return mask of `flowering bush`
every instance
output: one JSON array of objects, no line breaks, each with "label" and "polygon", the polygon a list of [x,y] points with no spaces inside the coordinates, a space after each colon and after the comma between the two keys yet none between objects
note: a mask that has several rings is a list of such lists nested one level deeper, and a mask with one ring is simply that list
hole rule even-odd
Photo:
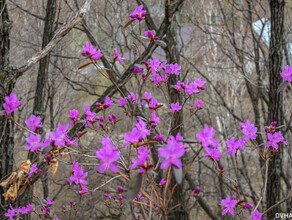
[{"label": "flowering bush", "polygon": [[[103,114],[99,118],[92,107],[85,105],[83,116],[75,109],[70,110],[70,126],[81,124],[87,129],[93,130],[102,137],[101,142],[95,152],[95,160],[99,163],[96,168],[99,173],[111,172],[116,173],[131,184],[117,187],[116,195],[105,194],[105,203],[109,208],[114,204],[120,207],[124,205],[124,199],[145,207],[140,213],[144,216],[146,211],[152,209],[165,218],[170,211],[183,204],[177,204],[173,207],[169,207],[169,203],[173,196],[173,192],[189,170],[200,153],[204,151],[204,157],[213,164],[214,171],[234,184],[229,196],[221,201],[222,209],[222,215],[237,215],[241,218],[261,219],[263,215],[257,209],[259,204],[253,204],[257,208],[247,215],[245,211],[253,208],[253,205],[244,200],[238,186],[237,180],[227,176],[223,168],[218,163],[223,153],[220,142],[215,138],[215,128],[205,125],[201,132],[192,135],[197,140],[187,141],[178,132],[175,137],[169,132],[161,134],[157,128],[164,119],[160,115],[160,113],[166,114],[171,120],[183,110],[188,111],[193,115],[203,108],[203,101],[194,96],[204,91],[208,85],[200,77],[189,84],[189,78],[183,82],[179,81],[171,87],[184,98],[181,102],[171,103],[168,91],[168,78],[172,75],[179,75],[182,67],[175,63],[168,64],[167,61],[162,62],[156,57],[134,67],[133,72],[133,77],[142,87],[127,94],[122,93],[117,103],[106,96],[103,103],[95,103],[94,107]],[[22,104],[12,92],[5,100],[3,107],[6,111],[5,117],[9,118],[19,126],[29,132],[29,136],[26,140],[25,150],[41,154],[47,166],[51,167],[52,175],[56,173],[58,166],[58,161],[65,159],[64,154],[74,152],[83,152],[78,144],[81,139],[86,137],[85,133],[79,133],[77,137],[68,137],[69,124],[62,125],[58,123],[58,128],[43,137],[38,133],[38,129],[43,127],[40,116],[31,115],[24,123],[27,125],[28,129],[16,123],[11,114]],[[239,150],[248,151],[247,145],[251,145],[256,149],[263,161],[267,164],[274,153],[279,153],[279,145],[287,144],[281,132],[277,130],[275,121],[265,130],[267,139],[262,152],[254,142],[258,131],[256,126],[248,120],[241,123],[242,137],[231,137],[225,140],[227,147],[225,151],[228,156],[234,157],[236,161]],[[86,167],[79,166],[79,162],[73,161],[70,178],[66,180],[68,189],[75,191],[80,197],[79,206],[83,197],[90,192],[87,179],[90,174],[86,171]],[[135,119],[135,110],[140,107],[146,108],[149,114],[144,117],[136,117],[130,132],[126,132],[123,136],[123,144],[116,143],[111,139],[111,135],[120,119],[112,112],[116,110],[124,113],[125,117]],[[34,207],[30,204],[25,207],[13,208],[12,204],[5,214],[10,220],[32,212],[41,218],[45,216],[53,217],[51,211],[55,203],[48,198],[43,203]],[[103,54],[87,41],[81,55],[90,60],[91,64],[107,79],[111,79],[105,71],[97,65]],[[4,196],[6,200],[15,200],[19,186],[23,178],[17,178],[14,173],[0,185],[10,187]],[[38,164],[32,164],[27,160],[17,171],[28,174],[26,186],[42,172]],[[146,82],[151,82],[164,96],[165,104],[159,104],[148,90],[142,96],[142,91]],[[147,14],[141,4],[129,17],[132,22],[137,21],[140,26]],[[167,170],[166,175],[158,183],[148,174],[156,167]],[[196,144],[199,148],[190,162],[183,164],[182,159],[189,150],[189,144]],[[74,201],[68,201],[69,208],[63,205],[60,209],[68,218],[73,210],[76,214],[79,210]],[[125,58],[114,47],[115,53],[112,62],[112,66],[117,60],[123,66]],[[282,74],[284,81],[291,81],[291,70],[287,67]],[[189,197],[196,199],[203,190],[203,186],[192,191]],[[159,40],[150,29],[144,33],[152,42]],[[171,194],[167,195],[167,191],[170,187],[170,182],[173,176],[177,183],[171,190]],[[154,162],[150,154],[152,150],[157,152],[159,160]],[[143,177],[150,186],[149,193],[144,190]],[[187,102],[191,97],[197,99],[195,104]],[[130,173],[135,173],[134,177],[130,179]],[[57,211],[54,219],[59,219]],[[128,189],[126,194],[124,188]],[[231,194],[236,193],[236,197]],[[194,105],[198,108],[193,109]]]}]

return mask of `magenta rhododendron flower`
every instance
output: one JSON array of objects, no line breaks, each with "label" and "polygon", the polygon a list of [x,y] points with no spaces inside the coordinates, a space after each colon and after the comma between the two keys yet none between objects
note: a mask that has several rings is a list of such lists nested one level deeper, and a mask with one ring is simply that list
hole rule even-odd
[{"label": "magenta rhododendron flower", "polygon": [[175,103],[172,103],[171,105],[171,109],[167,110],[170,112],[174,112],[172,113],[179,112],[182,108],[183,107],[179,105],[179,102]]},{"label": "magenta rhododendron flower", "polygon": [[255,139],[256,139],[257,126],[256,128],[253,123],[252,125],[248,119],[245,123],[239,123],[241,124],[241,128],[243,133],[245,136],[243,139],[245,142],[249,140],[250,139],[254,140]]},{"label": "magenta rhododendron flower", "polygon": [[245,204],[244,203],[243,208],[248,209],[254,208],[253,207],[253,205],[251,204]]},{"label": "magenta rhododendron flower", "polygon": [[198,110],[202,109],[203,101],[201,100],[197,100],[197,103],[196,101],[195,105],[198,109]]},{"label": "magenta rhododendron flower", "polygon": [[85,127],[87,128],[88,126],[92,126],[95,121],[94,116],[95,118],[96,113],[94,113],[90,111],[90,108],[87,104],[84,109],[85,113],[84,112],[86,122]]},{"label": "magenta rhododendron flower", "polygon": [[183,156],[186,150],[186,149],[183,143],[182,142],[178,142],[177,140],[181,140],[182,138],[178,132],[176,139],[172,136],[170,136],[170,140],[168,141],[167,142],[167,146],[165,147],[158,148],[158,157],[164,158],[161,164],[161,169],[166,169],[170,167],[172,165],[178,168],[181,168],[182,164],[181,160],[179,158]]},{"label": "magenta rhododendron flower", "polygon": [[158,83],[162,81],[162,79],[160,75],[155,73],[152,75],[154,76],[149,79],[154,83],[154,85],[158,86],[157,85]]},{"label": "magenta rhododendron flower", "polygon": [[213,127],[209,127],[206,125],[205,124],[203,131],[198,133],[197,136],[197,137],[200,143],[201,141],[202,146],[206,148],[210,146],[212,146],[216,147],[220,146],[220,145],[219,141],[213,138],[215,134],[215,129]]},{"label": "magenta rhododendron flower", "polygon": [[283,81],[292,82],[292,67],[291,67],[287,65],[286,65],[284,70],[281,72],[281,76],[283,77]]},{"label": "magenta rhododendron flower", "polygon": [[11,95],[5,97],[5,101],[6,101],[3,105],[4,109],[6,110],[6,114],[11,114],[13,112],[17,111],[17,107],[21,106],[21,101],[17,101],[17,98],[15,94],[13,93],[9,94]]},{"label": "magenta rhododendron flower", "polygon": [[146,10],[141,10],[143,9],[143,5],[141,5],[137,7],[133,13],[129,15],[130,20],[137,20],[139,24],[140,24],[143,19],[145,18],[146,14]]},{"label": "magenta rhododendron flower", "polygon": [[140,68],[136,66],[134,66],[134,75],[137,76],[137,74],[143,71],[143,68]]},{"label": "magenta rhododendron flower", "polygon": [[153,32],[150,30],[146,31],[143,33],[149,38],[150,38],[151,41],[154,41],[158,39],[158,37],[156,36],[154,36]]},{"label": "magenta rhododendron flower", "polygon": [[222,154],[221,154],[219,149],[215,148],[211,148],[207,147],[206,150],[206,152],[208,153],[204,154],[204,157],[208,156],[212,158],[214,160],[215,160],[219,161]]},{"label": "magenta rhododendron flower", "polygon": [[52,205],[56,203],[52,201],[51,202],[48,196],[46,199],[48,207],[50,205]]},{"label": "magenta rhododendron flower", "polygon": [[107,138],[103,138],[101,142],[103,146],[102,147],[101,149],[96,151],[96,156],[101,162],[97,169],[100,173],[103,173],[108,169],[115,173],[118,172],[119,168],[118,167],[114,162],[115,162],[120,158],[120,154],[116,146],[111,145],[111,141],[109,137],[105,137]]},{"label": "magenta rhododendron flower", "polygon": [[115,48],[114,48],[116,55],[115,53],[114,60],[117,59],[123,66],[123,59],[126,59],[123,57],[121,57],[117,49]]},{"label": "magenta rhododendron flower", "polygon": [[157,141],[164,141],[164,135],[158,135],[153,138],[153,139]]},{"label": "magenta rhododendron flower", "polygon": [[143,173],[144,171],[144,169],[143,168],[145,164],[148,159],[150,151],[150,149],[149,149],[145,146],[140,146],[137,151],[136,154],[136,158],[132,158],[131,160],[133,163],[130,168],[133,169],[138,166],[142,166],[142,170],[141,168],[140,173]]},{"label": "magenta rhododendron flower", "polygon": [[153,74],[157,73],[156,72],[160,71],[160,70],[159,66],[160,68],[160,63],[162,63],[158,60],[160,59],[154,57],[154,58],[149,60],[150,64],[150,68]]},{"label": "magenta rhododendron flower", "polygon": [[257,210],[252,212],[251,213],[251,220],[262,220],[263,218],[262,217],[262,213],[261,213]]},{"label": "magenta rhododendron flower", "polygon": [[78,190],[79,195],[81,196],[85,194],[89,194],[88,191],[87,187],[83,185],[81,186],[81,190]]},{"label": "magenta rhododendron flower", "polygon": [[226,215],[227,213],[231,213],[229,214],[234,215],[235,213],[234,209],[237,203],[235,196],[232,196],[232,200],[230,197],[226,197],[228,198],[222,200],[221,203],[222,206],[227,207],[222,211],[222,215]]},{"label": "magenta rhododendron flower", "polygon": [[79,114],[78,110],[72,109],[70,112],[70,120],[71,118],[70,125],[74,126],[73,125],[79,120]]},{"label": "magenta rhododendron flower", "polygon": [[70,177],[70,179],[72,182],[73,180],[76,185],[80,184],[87,185],[88,182],[84,179],[87,177],[88,173],[86,171],[85,174],[83,168],[77,168],[74,172],[73,176]]},{"label": "magenta rhododendron flower", "polygon": [[127,104],[127,102],[122,96],[118,101],[120,106],[123,106]]},{"label": "magenta rhododendron flower", "polygon": [[120,194],[123,192],[123,187],[122,186],[118,186],[117,189],[117,193]]},{"label": "magenta rhododendron flower", "polygon": [[14,209],[10,203],[10,210],[9,208],[5,214],[6,217],[9,217],[9,219],[14,219],[15,216],[17,216],[18,209]]},{"label": "magenta rhododendron flower", "polygon": [[197,189],[193,190],[192,195],[194,197],[198,195],[201,191],[201,188],[195,188]]},{"label": "magenta rhododendron flower", "polygon": [[86,46],[83,46],[84,53],[83,51],[81,54],[81,55],[87,57],[91,58],[96,59],[100,58],[102,55],[103,54],[99,51],[101,50],[96,50],[96,48],[93,48],[92,44],[91,46],[89,42],[86,42]]},{"label": "magenta rhododendron flower", "polygon": [[141,138],[146,138],[149,134],[150,136],[150,131],[147,127],[146,123],[142,120],[138,118],[137,120],[137,124],[135,126],[140,133],[141,134]]},{"label": "magenta rhododendron flower", "polygon": [[139,95],[138,94],[134,94],[132,91],[129,96],[128,94],[128,97],[130,100],[132,104],[139,103],[140,103],[139,99]]},{"label": "magenta rhododendron flower", "polygon": [[77,161],[76,163],[74,159],[72,168],[72,172],[73,174],[76,170],[77,172],[78,167],[79,169],[79,164]]},{"label": "magenta rhododendron flower", "polygon": [[159,184],[160,186],[165,184],[167,182],[163,179],[162,178]]},{"label": "magenta rhododendron flower", "polygon": [[271,146],[276,150],[280,149],[279,148],[279,144],[283,144],[287,145],[287,142],[284,141],[284,137],[282,135],[281,131],[277,132],[273,133],[275,134],[268,133],[267,136],[267,138],[266,147],[270,147]]},{"label": "magenta rhododendron flower", "polygon": [[144,105],[146,103],[150,103],[153,99],[151,93],[145,92],[144,95],[145,99],[144,97],[141,104]]},{"label": "magenta rhododendron flower", "polygon": [[150,125],[152,123],[160,123],[160,118],[155,116],[156,112],[154,111],[153,110],[151,118],[149,120]]},{"label": "magenta rhododendron flower", "polygon": [[43,143],[41,141],[41,136],[39,134],[33,135],[35,134],[31,134],[27,139],[26,137],[27,145],[25,147],[26,150],[30,150],[32,152],[36,152],[43,147]]},{"label": "magenta rhododendron flower", "polygon": [[130,133],[125,133],[124,136],[124,140],[127,142],[123,144],[124,147],[128,145],[132,145],[131,144],[135,147],[138,147],[139,143],[142,142],[143,139],[140,131],[135,127],[134,127]]},{"label": "magenta rhododendron flower", "polygon": [[31,178],[34,173],[36,172],[37,173],[41,171],[42,170],[37,168],[37,163],[34,163],[31,168],[29,172],[29,174],[28,178]]},{"label": "magenta rhododendron flower", "polygon": [[235,156],[237,151],[237,150],[241,149],[245,151],[247,150],[243,147],[245,143],[246,142],[240,139],[237,141],[235,141],[235,137],[232,137],[229,141],[227,138],[226,143],[228,147],[226,150],[226,153],[229,155]]},{"label": "magenta rhododendron flower", "polygon": [[66,136],[62,131],[57,129],[55,132],[50,132],[50,138],[52,142],[52,144],[56,146],[60,146],[65,145],[65,142]]},{"label": "magenta rhododendron flower", "polygon": [[25,123],[29,128],[30,130],[34,132],[35,131],[39,128],[44,126],[40,124],[41,120],[41,117],[39,116],[31,115],[29,119],[25,121]]},{"label": "magenta rhododendron flower", "polygon": [[176,63],[174,64],[170,64],[170,66],[165,69],[167,70],[163,73],[166,74],[172,74],[179,75],[179,70],[181,70],[181,66],[180,66]]}]

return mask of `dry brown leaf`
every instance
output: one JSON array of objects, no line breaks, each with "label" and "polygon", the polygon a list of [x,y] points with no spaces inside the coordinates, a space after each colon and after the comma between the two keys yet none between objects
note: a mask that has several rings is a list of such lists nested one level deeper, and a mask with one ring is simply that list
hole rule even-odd
[{"label": "dry brown leaf", "polygon": [[23,179],[24,174],[23,171],[20,171],[18,174],[18,180],[17,184],[17,188],[18,190]]},{"label": "dry brown leaf", "polygon": [[50,164],[51,168],[51,172],[53,176],[54,176],[57,171],[58,167],[58,161],[55,157],[51,162]]},{"label": "dry brown leaf", "polygon": [[5,200],[11,199],[9,200],[15,200],[17,196],[17,183],[16,183],[12,185],[11,185],[7,192],[3,194],[3,197],[5,197]]},{"label": "dry brown leaf", "polygon": [[62,158],[66,158],[69,154],[68,152],[61,152],[61,154]]},{"label": "dry brown leaf", "polygon": [[12,172],[11,174],[7,179],[0,183],[0,187],[1,186],[5,188],[14,181],[14,180],[17,175],[17,173],[16,172]]},{"label": "dry brown leaf", "polygon": [[28,184],[24,184],[26,185],[22,186],[18,192],[19,196],[23,194],[28,186]]},{"label": "dry brown leaf", "polygon": [[23,171],[24,173],[28,173],[30,168],[31,164],[30,160],[24,160],[26,161],[22,161],[20,167],[19,166],[19,171]]}]

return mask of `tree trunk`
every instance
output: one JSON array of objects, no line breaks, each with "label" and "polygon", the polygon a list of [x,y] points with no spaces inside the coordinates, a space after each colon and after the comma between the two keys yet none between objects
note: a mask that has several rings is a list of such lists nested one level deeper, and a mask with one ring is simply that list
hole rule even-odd
[{"label": "tree trunk", "polygon": [[[284,13],[285,0],[270,0],[271,20],[271,36],[269,52],[269,95],[268,122],[269,124],[274,121],[277,121],[279,126],[283,124],[283,106],[282,93],[276,93],[277,89],[282,81],[280,74],[282,66],[283,54]],[[267,208],[273,205],[279,201],[281,196],[281,184],[282,162],[282,154],[275,154],[271,159],[269,164],[267,188]],[[280,205],[270,211],[268,214],[268,219],[275,219],[275,213],[283,212]]]},{"label": "tree trunk", "polygon": [[[172,64],[177,62],[179,65],[179,53],[177,43],[177,29],[175,23],[171,22],[170,29],[167,31],[165,40],[168,47],[165,49],[167,61]],[[170,96],[170,103],[178,103],[182,104],[182,98],[180,93],[173,89],[171,89],[171,85],[176,85],[177,81],[180,80],[179,76],[173,74],[169,76],[168,82],[168,88]],[[173,119],[172,124],[172,128],[171,135],[176,136],[177,133],[183,134],[183,128],[181,125],[183,121],[183,109],[179,113],[175,113]],[[184,184],[184,179],[182,183],[178,186],[175,190],[172,200],[169,204],[169,208],[173,206],[183,202],[184,198],[184,192],[183,194]],[[175,219],[186,220],[190,218],[183,204],[169,214],[168,219]],[[170,185],[170,189],[177,183],[173,177]]]},{"label": "tree trunk", "polygon": [[[33,109],[33,114],[42,118],[42,124],[45,119],[45,107],[46,89],[46,85],[48,81],[48,73],[50,57],[50,54],[40,60],[39,69],[37,79]],[[42,43],[42,49],[49,43],[53,36],[54,28],[54,24],[56,12],[56,4],[57,4],[56,0],[48,0],[47,2],[45,22]],[[21,199],[21,206],[26,205],[32,202],[33,190],[33,185],[26,190]],[[43,195],[45,199],[48,195],[49,192],[47,180],[48,181],[47,173],[42,176],[43,191]],[[33,152],[29,151],[28,155],[28,159],[33,163],[38,162],[38,154]],[[30,215],[26,215],[23,219],[30,219]],[[37,132],[42,134],[42,128]]]}]

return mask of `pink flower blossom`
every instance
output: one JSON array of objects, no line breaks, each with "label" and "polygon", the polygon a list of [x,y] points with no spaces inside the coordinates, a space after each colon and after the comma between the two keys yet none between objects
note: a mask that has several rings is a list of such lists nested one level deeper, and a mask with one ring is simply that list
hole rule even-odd
[{"label": "pink flower blossom", "polygon": [[143,33],[149,38],[150,38],[151,41],[154,41],[158,39],[158,37],[156,36],[154,36],[153,32],[150,30],[146,31]]},{"label": "pink flower blossom", "polygon": [[201,100],[197,100],[197,103],[196,101],[195,106],[197,106],[198,110],[202,109],[203,101]]},{"label": "pink flower blossom", "polygon": [[118,186],[117,189],[117,193],[120,194],[123,192],[123,187],[122,186]]},{"label": "pink flower blossom", "polygon": [[206,152],[208,153],[204,154],[204,157],[208,156],[212,158],[214,160],[215,160],[219,161],[222,154],[221,154],[219,149],[215,148],[211,148],[207,147],[206,150]]},{"label": "pink flower blossom", "polygon": [[124,140],[127,142],[123,144],[124,147],[128,145],[133,145],[134,147],[138,147],[139,143],[142,142],[143,139],[141,133],[138,129],[134,127],[130,133],[125,133],[124,136]]},{"label": "pink flower blossom", "polygon": [[270,147],[271,146],[276,150],[280,149],[279,148],[279,144],[283,144],[287,145],[287,142],[284,141],[284,137],[282,135],[281,131],[277,132],[273,133],[275,134],[268,133],[267,135],[267,139],[268,139],[266,143],[266,147]]},{"label": "pink flower blossom", "polygon": [[154,110],[152,113],[151,119],[150,117],[149,122],[150,124],[155,123],[160,123],[160,118],[155,116],[156,112]]},{"label": "pink flower blossom", "polygon": [[10,210],[9,208],[5,214],[6,217],[9,217],[9,219],[14,219],[15,216],[17,216],[18,209],[14,209],[10,203]]},{"label": "pink flower blossom", "polygon": [[76,185],[80,184],[87,185],[88,182],[84,179],[87,177],[88,173],[86,171],[85,174],[83,168],[77,168],[77,170],[75,170],[74,175],[70,177],[70,179],[72,182],[73,180]]},{"label": "pink flower blossom", "polygon": [[118,101],[120,106],[123,106],[127,104],[127,102],[122,96]]},{"label": "pink flower blossom", "polygon": [[251,213],[251,220],[262,220],[263,218],[262,217],[262,213],[261,213],[257,210],[252,212]]},{"label": "pink flower blossom", "polygon": [[147,127],[146,123],[142,120],[138,118],[137,120],[137,124],[136,122],[135,128],[137,128],[141,134],[141,138],[146,138],[149,134],[150,136],[150,131]]},{"label": "pink flower blossom", "polygon": [[179,105],[179,102],[175,103],[172,103],[171,105],[171,109],[167,110],[170,112],[174,112],[172,113],[179,112],[182,108],[183,107]]},{"label": "pink flower blossom", "polygon": [[81,55],[87,57],[95,59],[95,60],[101,57],[102,55],[103,54],[99,51],[101,50],[96,50],[96,48],[93,48],[92,44],[91,46],[89,42],[86,42],[86,46],[83,46],[84,53],[83,51],[81,54]]},{"label": "pink flower blossom", "polygon": [[41,136],[39,134],[33,135],[35,134],[31,134],[27,139],[26,137],[27,145],[25,147],[26,150],[30,150],[32,152],[36,152],[41,148],[43,147],[43,143],[41,141]]},{"label": "pink flower blossom", "polygon": [[281,72],[281,76],[283,77],[283,81],[292,82],[292,67],[290,67],[287,65],[286,65],[284,70]]},{"label": "pink flower blossom", "polygon": [[29,174],[28,178],[31,178],[34,173],[37,173],[41,171],[42,170],[37,168],[37,163],[34,163],[31,168],[29,172]]},{"label": "pink flower blossom", "polygon": [[164,135],[158,135],[153,138],[153,139],[157,141],[164,141]]},{"label": "pink flower blossom", "polygon": [[75,162],[75,160],[74,160],[72,168],[72,174],[73,172],[74,174],[75,170],[76,172],[79,167],[79,162]]},{"label": "pink flower blossom", "polygon": [[96,113],[94,113],[90,111],[90,108],[87,104],[84,109],[85,113],[84,112],[85,116],[86,123],[85,125],[86,129],[88,126],[92,126],[95,121],[94,116],[95,118]]},{"label": "pink flower blossom", "polygon": [[179,158],[183,156],[186,150],[186,149],[183,143],[182,142],[178,142],[177,140],[181,140],[182,138],[179,133],[178,133],[176,137],[170,136],[170,139],[171,140],[167,141],[167,146],[165,147],[158,148],[158,157],[164,158],[161,164],[161,169],[166,169],[172,165],[178,168],[181,168],[182,164],[180,159]]},{"label": "pink flower blossom", "polygon": [[78,190],[79,195],[81,196],[85,194],[89,194],[88,191],[87,187],[83,185],[81,186],[81,190]]},{"label": "pink flower blossom", "polygon": [[216,147],[220,146],[220,145],[219,141],[213,138],[215,134],[215,129],[213,127],[209,127],[206,125],[205,124],[203,131],[198,133],[197,136],[197,137],[200,143],[201,141],[202,146],[206,148],[210,146],[212,146]]},{"label": "pink flower blossom", "polygon": [[226,153],[229,155],[231,155],[235,157],[237,150],[241,149],[245,151],[247,150],[243,147],[245,143],[245,141],[244,141],[239,138],[239,140],[237,141],[235,141],[235,137],[232,137],[229,141],[227,138],[226,143],[228,147],[226,150]]},{"label": "pink flower blossom", "polygon": [[70,125],[74,126],[73,125],[79,120],[79,114],[78,110],[72,109],[70,112],[70,120],[71,118]]},{"label": "pink flower blossom", "polygon": [[145,18],[146,14],[146,10],[141,10],[143,9],[143,5],[141,5],[137,7],[133,13],[129,15],[130,20],[137,20],[139,24],[140,24],[143,19]]},{"label": "pink flower blossom", "polygon": [[165,184],[167,182],[163,179],[162,178],[159,184],[161,186]]},{"label": "pink flower blossom", "polygon": [[145,92],[144,95],[145,99],[144,97],[141,104],[144,105],[146,103],[150,103],[153,99],[151,93]]},{"label": "pink flower blossom", "polygon": [[48,196],[46,199],[48,207],[49,206],[55,204],[55,202],[51,201],[50,200]]},{"label": "pink flower blossom", "polygon": [[201,191],[201,188],[195,188],[197,189],[193,190],[192,195],[194,197],[198,195]]},{"label": "pink flower blossom", "polygon": [[96,151],[96,156],[101,162],[97,169],[100,173],[103,173],[108,169],[115,173],[118,172],[119,168],[118,167],[114,162],[115,162],[120,158],[120,154],[116,146],[111,145],[111,141],[109,137],[105,137],[107,138],[103,138],[101,142],[103,146],[102,147],[101,149]]},{"label": "pink flower blossom", "polygon": [[248,119],[245,123],[239,123],[241,124],[241,128],[244,135],[245,133],[245,137],[243,139],[245,142],[249,140],[250,139],[254,140],[255,139],[256,139],[257,126],[256,128],[253,123],[252,125]]},{"label": "pink flower blossom", "polygon": [[228,212],[232,215],[236,214],[235,213],[234,209],[236,205],[237,202],[235,196],[232,196],[232,200],[230,197],[226,197],[228,198],[222,200],[221,203],[222,206],[227,207],[222,211],[222,215],[226,215]]},{"label": "pink flower blossom", "polygon": [[123,64],[123,59],[126,59],[123,57],[121,57],[117,49],[115,47],[114,49],[116,53],[114,57],[114,61],[116,58],[123,66],[124,62]]},{"label": "pink flower blossom", "polygon": [[165,69],[167,70],[163,73],[166,74],[172,74],[179,75],[179,70],[181,70],[181,66],[180,66],[176,63],[174,64],[170,64],[170,66]]},{"label": "pink flower blossom", "polygon": [[155,73],[152,75],[154,76],[149,79],[154,83],[154,85],[158,86],[157,85],[158,83],[162,81],[162,79],[160,75]]},{"label": "pink flower blossom", "polygon": [[140,146],[137,151],[136,154],[136,158],[132,158],[131,160],[133,163],[130,168],[133,169],[138,166],[141,166],[142,168],[140,171],[140,173],[143,173],[144,171],[143,167],[144,167],[145,164],[148,159],[150,151],[150,149],[149,149],[145,146]]},{"label": "pink flower blossom", "polygon": [[149,60],[150,62],[150,67],[153,74],[154,74],[159,71],[160,71],[159,66],[160,68],[160,63],[161,63],[158,58],[157,58],[153,57],[155,58]]},{"label": "pink flower blossom", "polygon": [[248,209],[254,208],[253,207],[253,205],[251,204],[245,204],[244,203],[243,208]]},{"label": "pink flower blossom", "polygon": [[143,68],[140,68],[136,66],[134,66],[134,75],[137,76],[137,74],[143,71]]},{"label": "pink flower blossom", "polygon": [[13,93],[9,94],[11,95],[5,97],[5,101],[6,101],[3,105],[4,109],[6,110],[6,114],[11,114],[13,112],[17,111],[17,107],[21,106],[21,101],[17,101],[17,98],[15,94]]},{"label": "pink flower blossom", "polygon": [[140,103],[139,99],[139,95],[138,94],[134,94],[132,91],[129,96],[128,94],[128,97],[130,100],[132,104],[139,103]]},{"label": "pink flower blossom", "polygon": [[29,119],[25,121],[25,123],[29,128],[30,130],[34,132],[35,131],[39,128],[44,126],[40,124],[41,120],[41,117],[39,116],[31,115]]}]

